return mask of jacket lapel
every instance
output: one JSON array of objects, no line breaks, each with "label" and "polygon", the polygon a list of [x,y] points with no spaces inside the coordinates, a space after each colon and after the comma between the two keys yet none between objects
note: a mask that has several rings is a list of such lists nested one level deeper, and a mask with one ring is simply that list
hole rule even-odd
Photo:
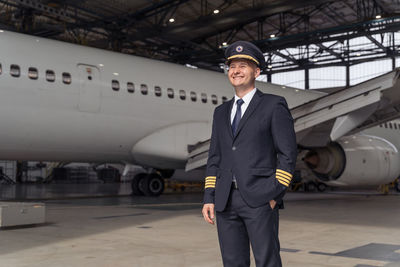
[{"label": "jacket lapel", "polygon": [[229,102],[229,103],[230,104],[225,106],[227,107],[225,113],[226,123],[227,129],[231,138],[233,139],[233,136],[231,122],[231,111],[233,106],[234,100],[236,98],[232,98]]},{"label": "jacket lapel", "polygon": [[257,89],[257,90],[249,104],[243,116],[240,121],[239,125],[234,138],[235,139],[247,121],[248,119],[256,109],[259,103],[260,103],[261,97],[263,94],[262,92]]}]

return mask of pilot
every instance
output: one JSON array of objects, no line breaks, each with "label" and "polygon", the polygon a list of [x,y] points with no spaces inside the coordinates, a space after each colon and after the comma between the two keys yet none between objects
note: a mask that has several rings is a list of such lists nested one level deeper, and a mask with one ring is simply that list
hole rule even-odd
[{"label": "pilot", "polygon": [[292,179],[297,155],[297,147],[293,120],[286,101],[283,97],[262,92],[255,87],[255,81],[265,66],[265,58],[258,47],[248,41],[237,41],[229,46],[224,53],[229,67],[228,76],[236,94],[231,100],[220,105],[214,110],[211,141],[208,158],[205,182],[204,203],[202,211],[205,220],[210,224],[214,224],[214,212],[216,212],[216,220],[221,253],[224,266],[228,267],[243,266],[250,266],[250,243],[252,248],[257,267],[276,267],[282,265],[280,255],[280,245],[278,237],[278,228],[279,218],[278,209],[282,204],[282,198]]}]

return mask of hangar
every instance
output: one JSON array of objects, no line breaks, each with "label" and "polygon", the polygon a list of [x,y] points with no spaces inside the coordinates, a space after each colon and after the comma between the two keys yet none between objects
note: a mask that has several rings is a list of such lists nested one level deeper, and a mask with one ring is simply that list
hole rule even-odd
[{"label": "hangar", "polygon": [[[206,73],[222,73],[226,71],[224,49],[236,40],[248,40],[260,47],[268,64],[260,78],[274,92],[289,90],[314,95],[311,102],[288,101],[295,119],[302,122],[298,129],[302,147],[326,140],[320,137],[328,132],[332,140],[340,140],[343,151],[335,146],[318,146],[302,154],[306,168],[312,166],[310,173],[324,183],[307,182],[308,187],[344,183],[355,187],[381,184],[389,195],[383,196],[375,191],[333,191],[313,194],[289,193],[287,209],[281,212],[282,255],[284,266],[396,266],[400,262],[398,241],[392,237],[398,234],[398,195],[388,187],[388,179],[394,183],[397,173],[397,147],[400,143],[398,113],[400,108],[397,87],[400,40],[400,4],[397,0],[289,1],[240,1],[175,0],[153,1],[66,1],[0,0],[0,28],[3,41],[14,32],[30,35],[3,47],[0,59],[0,79],[13,81],[13,90],[18,92],[30,87],[28,82],[19,87],[17,77],[32,82],[45,76],[45,86],[30,94],[22,103],[39,103],[68,104],[68,94],[61,102],[57,98],[39,99],[46,86],[61,77],[61,85],[73,84],[77,79],[73,72],[66,72],[67,58],[92,56],[91,47],[120,53],[117,61],[128,68],[109,68],[113,54],[93,52],[94,57],[106,60],[97,65],[78,63],[89,80],[97,82],[97,68],[102,79],[106,78],[105,69],[111,73],[109,93],[105,94],[112,102],[117,90],[125,84],[131,96],[150,96],[185,101],[193,105],[210,104],[209,112],[218,104],[229,99],[232,95],[192,90],[189,83],[197,83],[194,74],[187,82],[187,90],[179,88],[184,82],[180,81],[168,88],[147,81],[125,80],[130,71],[147,73],[154,66],[154,80],[165,72],[178,78],[180,72],[188,72],[166,63],[173,63],[198,72],[199,79],[206,85]],[[77,165],[69,169],[63,168],[69,161],[50,158],[29,163],[22,158],[2,156],[0,193],[3,227],[0,231],[0,239],[10,241],[0,246],[0,266],[188,266],[221,266],[215,231],[203,223],[200,217],[201,191],[191,183],[170,185],[165,195],[155,198],[132,196],[130,183],[96,183],[98,176],[106,182],[118,176],[113,162],[95,162],[88,166]],[[129,168],[120,169],[126,177],[138,172],[147,183],[137,195],[164,188],[161,179],[173,175],[168,168],[150,166],[148,145],[158,141],[158,133],[166,140],[150,151],[169,152],[172,148],[164,145],[185,140],[189,155],[187,169],[204,164],[207,144],[207,138],[177,137],[176,132],[202,133],[202,124],[190,124],[157,132],[142,141],[134,152],[149,173]],[[13,140],[25,145],[24,155],[32,155],[39,136],[45,136],[51,147],[55,148],[51,133],[62,124],[56,117],[47,135],[35,130],[37,137],[26,129],[43,129],[44,115],[35,108],[33,115],[41,114],[43,121],[36,121],[36,115],[23,122],[30,127],[8,132],[3,130],[1,151],[12,151],[12,145],[5,137],[15,136]],[[25,227],[6,225],[9,212],[14,208],[8,201],[22,201],[32,205],[28,207],[16,206],[20,217],[46,205],[46,222]],[[66,45],[43,61],[59,60],[60,66],[44,70],[39,63],[22,62],[23,55],[35,59],[43,49],[50,51],[61,43],[46,40],[53,40],[83,45],[82,49]],[[7,118],[16,122],[27,114],[10,116],[20,111],[11,109],[14,99],[2,83],[3,112],[0,121],[5,129],[10,129]],[[96,105],[81,98],[78,107],[83,117],[95,119]],[[130,69],[125,55],[139,56],[142,70]],[[80,130],[60,136],[65,141],[76,134],[89,134],[81,124]],[[315,106],[326,115],[315,124],[317,113],[306,113]],[[121,141],[110,153],[116,155],[126,147],[120,134]],[[88,139],[98,140],[105,129],[100,127]],[[357,136],[357,147],[370,147],[371,153],[349,146]],[[173,191],[174,187],[192,189],[182,194]],[[83,148],[90,142],[80,140],[75,149]],[[165,157],[151,158],[161,167]],[[128,100],[128,94],[114,98],[122,102]],[[98,146],[109,149],[105,138]],[[56,168],[58,172],[49,179],[48,173]],[[356,134],[361,131],[367,132],[362,139]],[[143,103],[153,107],[148,97]],[[158,64],[149,63],[146,59],[157,60]],[[320,162],[336,163],[324,165],[315,163]],[[32,217],[45,215],[33,212]],[[195,105],[196,113],[203,109]],[[30,40],[37,42],[29,48]],[[161,110],[157,116],[164,118]]]}]

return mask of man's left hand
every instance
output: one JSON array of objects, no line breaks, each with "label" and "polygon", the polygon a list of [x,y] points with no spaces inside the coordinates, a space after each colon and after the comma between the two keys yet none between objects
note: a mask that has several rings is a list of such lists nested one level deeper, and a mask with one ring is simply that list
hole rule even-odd
[{"label": "man's left hand", "polygon": [[274,209],[276,205],[276,201],[274,200],[270,200],[269,204],[272,210],[273,209]]}]

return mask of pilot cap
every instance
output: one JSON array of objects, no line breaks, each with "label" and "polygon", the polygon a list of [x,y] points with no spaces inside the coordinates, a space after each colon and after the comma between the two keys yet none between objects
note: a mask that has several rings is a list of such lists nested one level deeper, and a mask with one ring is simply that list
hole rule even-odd
[{"label": "pilot cap", "polygon": [[225,55],[227,62],[227,64],[229,64],[231,60],[236,58],[247,59],[254,62],[262,71],[265,67],[265,60],[264,56],[259,48],[255,45],[250,42],[246,41],[237,41],[229,45],[225,51]]}]

